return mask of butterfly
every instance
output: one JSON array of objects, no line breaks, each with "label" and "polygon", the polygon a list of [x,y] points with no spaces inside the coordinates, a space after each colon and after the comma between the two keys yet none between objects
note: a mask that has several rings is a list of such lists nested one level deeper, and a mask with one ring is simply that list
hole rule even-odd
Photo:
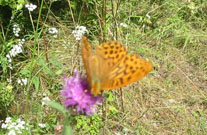
[{"label": "butterfly", "polygon": [[104,43],[96,47],[95,51],[93,54],[91,47],[88,42],[87,38],[83,36],[82,39],[82,57],[84,66],[91,89],[91,93],[95,96],[99,95],[103,90],[109,90],[119,88],[125,86],[134,82],[142,78],[149,73],[152,69],[152,63],[143,59],[138,56],[129,54],[124,46],[116,41],[115,41]]}]

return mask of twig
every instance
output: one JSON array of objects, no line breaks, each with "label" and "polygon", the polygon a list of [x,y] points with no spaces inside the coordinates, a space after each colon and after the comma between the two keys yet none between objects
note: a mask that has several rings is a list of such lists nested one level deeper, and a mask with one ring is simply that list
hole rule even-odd
[{"label": "twig", "polygon": [[106,124],[105,123],[107,118],[106,115],[106,103],[107,105],[106,101],[107,100],[103,101],[102,108],[103,122],[103,135],[107,134],[106,133],[105,130],[106,126],[105,128]]},{"label": "twig", "polygon": [[125,112],[124,107],[124,101],[122,88],[120,88],[121,99],[121,103],[122,111]]},{"label": "twig", "polygon": [[[31,12],[30,10],[29,12],[30,20],[32,24],[33,31],[35,32],[35,29],[32,17]],[[40,0],[38,0],[38,1],[39,1]],[[38,8],[39,8],[39,7],[38,6]]]},{"label": "twig", "polygon": [[105,34],[106,26],[106,0],[103,0],[103,4],[102,13],[102,22],[103,28],[102,26],[103,30],[103,43],[105,40],[106,32]]},{"label": "twig", "polygon": [[[111,0],[112,11],[112,15],[115,23],[115,29],[116,35],[115,33],[116,39],[117,41],[118,39],[118,28],[117,17],[117,13],[118,9],[120,6],[120,1],[118,0],[118,2],[116,4],[116,9],[114,9],[114,7],[113,0]],[[114,31],[113,34],[114,36]],[[116,11],[115,12],[115,10],[116,10]]]},{"label": "twig", "polygon": [[[44,41],[45,53],[46,61],[49,65],[48,49],[48,43],[45,37],[44,28],[43,29],[44,25],[45,24],[43,24],[41,16],[40,17],[40,24],[42,27],[42,36]],[[40,1],[38,0],[38,11],[40,15]]]},{"label": "twig", "polygon": [[4,40],[6,39],[5,36],[3,26],[1,22],[0,24],[2,33]]},{"label": "twig", "polygon": [[75,27],[76,25],[75,20],[73,14],[71,6],[70,0],[68,0],[68,2],[71,14],[74,25]]},{"label": "twig", "polygon": [[[97,5],[98,5],[96,1],[97,0],[94,0],[96,7],[96,12],[97,10],[96,14],[98,18],[99,22],[100,26],[99,24],[101,32],[100,33],[100,37],[103,37],[103,32],[102,19],[99,14],[99,11]],[[99,43],[102,42],[102,38],[100,42],[99,40]]]},{"label": "twig", "polygon": [[86,2],[84,2],[85,15],[86,19],[86,27],[88,30],[88,8]]}]

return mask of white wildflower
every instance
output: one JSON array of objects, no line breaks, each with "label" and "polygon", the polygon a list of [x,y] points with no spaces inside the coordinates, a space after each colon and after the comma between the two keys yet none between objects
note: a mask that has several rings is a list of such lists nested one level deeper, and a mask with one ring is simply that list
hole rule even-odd
[{"label": "white wildflower", "polygon": [[39,123],[38,126],[42,128],[45,128],[46,126],[46,124]]},{"label": "white wildflower", "polygon": [[127,28],[128,26],[128,25],[124,23],[120,23],[120,26]]},{"label": "white wildflower", "polygon": [[25,42],[25,39],[19,39],[17,44],[13,46],[11,50],[10,50],[6,56],[7,59],[9,63],[8,66],[10,69],[13,69],[12,64],[11,66],[12,58],[13,57],[14,57],[20,53],[24,52],[23,51],[22,47]]},{"label": "white wildflower", "polygon": [[72,33],[76,39],[77,40],[81,40],[81,37],[87,32],[88,34],[88,31],[85,26],[78,26],[75,28],[76,29],[72,31]]},{"label": "white wildflower", "polygon": [[57,35],[53,35],[54,38],[57,38]]},{"label": "white wildflower", "polygon": [[17,82],[18,84],[22,85],[22,83],[20,79],[18,79]]},{"label": "white wildflower", "polygon": [[8,52],[10,53],[5,56],[9,59],[12,57],[14,57],[20,53],[22,53],[23,52],[22,47],[25,41],[25,39],[19,39],[17,44],[13,46],[11,50]]},{"label": "white wildflower", "polygon": [[21,30],[18,24],[14,24],[13,27],[13,32],[16,37],[19,37],[19,33]]},{"label": "white wildflower", "polygon": [[[12,117],[7,117],[4,124],[3,122],[2,124],[2,128],[10,130],[8,134],[12,135],[16,135],[16,131],[19,135],[20,134],[23,132],[21,131],[25,129],[25,121],[21,120],[22,119],[18,119],[15,121],[10,118]],[[26,125],[28,125],[27,123]]]},{"label": "white wildflower", "polygon": [[37,7],[37,6],[32,4],[31,2],[30,4],[26,4],[25,7],[30,11],[32,11],[36,9]]},{"label": "white wildflower", "polygon": [[19,43],[18,44],[22,46],[25,42],[25,41],[24,37],[23,39],[18,39]]},{"label": "white wildflower", "polygon": [[174,103],[176,101],[173,99],[169,99],[170,104],[171,103]]},{"label": "white wildflower", "polygon": [[9,52],[10,56],[14,57],[18,54],[23,52],[22,49],[22,48],[21,44],[18,44],[14,46],[13,47]]},{"label": "white wildflower", "polygon": [[143,30],[146,26],[144,23],[142,26]]},{"label": "white wildflower", "polygon": [[1,126],[1,128],[7,128],[8,126],[8,124],[3,123]]},{"label": "white wildflower", "polygon": [[23,79],[22,80],[23,84],[26,85],[28,81],[28,80],[29,79],[25,78]]},{"label": "white wildflower", "polygon": [[7,82],[11,83],[12,82],[11,78],[7,78]]},{"label": "white wildflower", "polygon": [[9,123],[13,121],[11,121],[12,118],[11,117],[7,117],[5,121],[5,123]]},{"label": "white wildflower", "polygon": [[17,123],[15,122],[11,122],[13,123],[10,123],[7,129],[11,129],[16,127]]},{"label": "white wildflower", "polygon": [[24,129],[25,129],[24,125],[20,124],[16,125],[15,129],[17,130]]},{"label": "white wildflower", "polygon": [[58,33],[58,30],[55,28],[49,28],[48,30],[50,34],[54,34]]},{"label": "white wildflower", "polygon": [[49,27],[48,32],[53,35],[54,38],[58,38],[57,37],[58,30],[55,28],[50,28]]},{"label": "white wildflower", "polygon": [[24,127],[25,124],[25,121],[20,120],[22,119],[17,119],[17,121],[18,125],[16,127],[19,129],[25,129],[25,125]]},{"label": "white wildflower", "polygon": [[26,85],[27,85],[28,79],[27,78],[21,79],[18,78],[17,81],[17,83],[21,85],[21,86]]},{"label": "white wildflower", "polygon": [[42,98],[42,105],[46,105],[46,102],[51,100],[48,98],[50,97],[46,97]]},{"label": "white wildflower", "polygon": [[10,130],[8,134],[9,135],[16,135],[16,132],[14,130]]},{"label": "white wildflower", "polygon": [[9,68],[12,70],[13,70],[13,68],[11,64],[9,64],[8,67]]},{"label": "white wildflower", "polygon": [[149,19],[152,17],[148,14],[146,14],[146,17]]},{"label": "white wildflower", "polygon": [[9,63],[13,62],[12,61],[11,57],[8,53],[6,56]]}]

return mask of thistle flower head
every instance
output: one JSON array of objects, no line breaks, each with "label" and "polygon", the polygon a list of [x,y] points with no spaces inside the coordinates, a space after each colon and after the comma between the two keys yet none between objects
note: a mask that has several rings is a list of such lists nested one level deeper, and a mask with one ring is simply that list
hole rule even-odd
[{"label": "thistle flower head", "polygon": [[73,76],[69,78],[65,77],[64,80],[65,82],[63,87],[61,91],[61,96],[64,97],[65,100],[62,102],[64,103],[66,107],[73,106],[75,106],[77,110],[77,112],[82,113],[90,114],[94,113],[96,109],[95,105],[97,105],[101,103],[102,99],[102,97],[98,96],[95,97],[91,94],[88,83],[87,78],[83,77],[80,76],[77,70],[74,71],[74,76]]}]

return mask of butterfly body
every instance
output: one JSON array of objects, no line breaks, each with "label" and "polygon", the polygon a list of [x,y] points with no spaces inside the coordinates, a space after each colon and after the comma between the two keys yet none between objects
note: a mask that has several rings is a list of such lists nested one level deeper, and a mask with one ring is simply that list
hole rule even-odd
[{"label": "butterfly body", "polygon": [[88,42],[86,38],[87,37],[82,37],[82,55],[84,66],[85,67],[87,76],[91,87],[91,91],[94,96],[96,96],[101,93],[102,90],[109,90],[119,88],[125,86],[138,80],[145,76],[148,73],[152,70],[152,66],[151,62],[149,62],[135,55],[130,55],[127,51],[124,46],[119,43],[115,41],[104,43],[96,47],[95,51],[93,54],[91,47]]}]

